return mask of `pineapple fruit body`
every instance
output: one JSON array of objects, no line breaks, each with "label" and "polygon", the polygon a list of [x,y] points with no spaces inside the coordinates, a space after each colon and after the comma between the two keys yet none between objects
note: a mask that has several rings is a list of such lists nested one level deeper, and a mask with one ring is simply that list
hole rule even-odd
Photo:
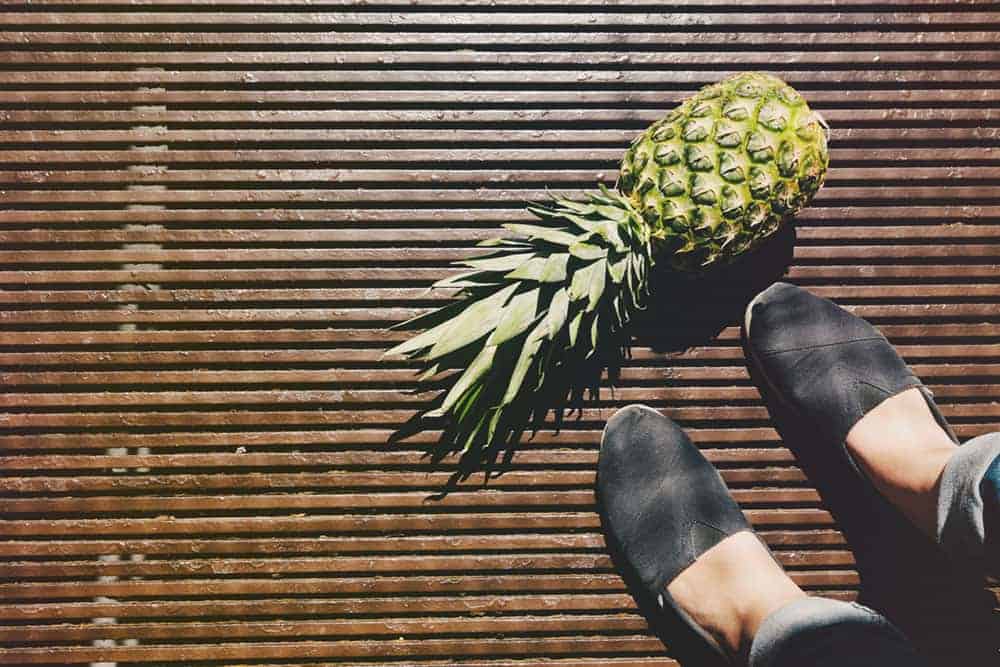
[{"label": "pineapple fruit body", "polygon": [[643,132],[624,155],[617,187],[650,227],[656,258],[664,257],[676,269],[691,271],[740,256],[777,231],[783,221],[806,205],[821,185],[829,163],[824,123],[797,92],[777,78],[763,73],[745,73],[706,87]]},{"label": "pineapple fruit body", "polygon": [[513,235],[481,243],[495,252],[458,263],[467,270],[434,285],[460,289],[460,300],[398,326],[424,331],[388,351],[423,363],[422,379],[446,377],[445,388],[423,416],[444,417],[444,447],[474,454],[479,461],[492,460],[498,450],[515,445],[529,424],[537,428],[553,409],[558,422],[567,403],[598,387],[601,368],[617,369],[627,349],[629,321],[648,302],[650,268],[659,261],[688,274],[730,261],[757,246],[811,200],[823,182],[829,160],[825,124],[793,89],[774,76],[745,72],[704,88],[639,135],[624,155],[616,190],[602,187],[582,202],[557,198],[552,204],[529,206],[538,223],[503,225]]}]

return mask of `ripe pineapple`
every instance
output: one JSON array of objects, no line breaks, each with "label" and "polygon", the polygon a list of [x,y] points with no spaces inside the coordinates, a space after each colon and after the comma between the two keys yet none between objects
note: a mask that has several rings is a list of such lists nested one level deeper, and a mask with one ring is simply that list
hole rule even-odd
[{"label": "ripe pineapple", "polygon": [[398,326],[426,330],[387,352],[424,362],[423,380],[453,368],[461,370],[425,416],[447,416],[444,440],[465,453],[474,450],[484,457],[517,442],[530,422],[538,425],[552,408],[559,418],[568,399],[581,395],[581,371],[593,390],[595,368],[618,366],[627,343],[626,324],[648,302],[650,268],[663,261],[679,272],[698,272],[746,253],[778,230],[782,223],[809,202],[822,184],[828,164],[826,126],[797,93],[778,78],[762,73],[743,73],[705,87],[642,133],[625,153],[616,192],[603,187],[582,203],[560,198],[547,206],[529,206],[539,224],[505,224],[518,237],[494,239],[479,245],[497,248],[493,254],[459,262],[469,270],[433,285],[462,289],[460,300]]}]

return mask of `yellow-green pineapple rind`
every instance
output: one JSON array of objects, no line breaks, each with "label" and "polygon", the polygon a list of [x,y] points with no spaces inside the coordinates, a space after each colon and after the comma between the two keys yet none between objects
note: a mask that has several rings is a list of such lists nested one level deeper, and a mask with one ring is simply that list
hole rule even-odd
[{"label": "yellow-green pineapple rind", "polygon": [[809,203],[822,184],[829,162],[825,123],[792,88],[773,75],[746,72],[705,87],[638,136],[623,158],[618,188],[649,225],[657,259],[685,271],[696,271],[745,253],[776,232],[784,221]]}]

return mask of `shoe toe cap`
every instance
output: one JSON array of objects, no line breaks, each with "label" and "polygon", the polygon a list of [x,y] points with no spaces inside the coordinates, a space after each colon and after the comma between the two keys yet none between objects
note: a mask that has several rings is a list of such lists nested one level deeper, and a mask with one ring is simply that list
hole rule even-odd
[{"label": "shoe toe cap", "polygon": [[674,422],[657,411],[644,405],[633,404],[618,410],[607,422],[602,438],[599,459],[599,470],[604,478],[624,476],[631,477],[656,468],[670,449],[683,445],[686,438],[683,432]]},{"label": "shoe toe cap", "polygon": [[744,322],[747,339],[753,351],[759,354],[794,350],[846,342],[878,336],[878,332],[869,324],[828,300],[817,296],[798,286],[780,282],[772,285],[756,296],[747,307]]}]

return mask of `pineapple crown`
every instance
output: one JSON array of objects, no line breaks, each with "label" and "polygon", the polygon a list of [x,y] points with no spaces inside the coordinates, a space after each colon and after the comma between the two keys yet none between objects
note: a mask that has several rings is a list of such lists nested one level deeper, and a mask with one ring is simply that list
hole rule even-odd
[{"label": "pineapple crown", "polygon": [[826,125],[797,92],[773,75],[743,72],[706,87],[639,135],[624,156],[616,192],[603,187],[582,203],[558,198],[549,205],[530,205],[538,224],[505,224],[518,238],[498,238],[480,244],[495,249],[494,254],[458,262],[468,270],[434,285],[460,289],[462,299],[399,326],[427,330],[389,351],[422,363],[422,380],[434,378],[446,388],[422,417],[447,417],[442,440],[463,454],[480,453],[475,461],[463,457],[463,464],[491,463],[499,449],[515,445],[530,422],[536,429],[553,408],[558,426],[568,402],[581,400],[588,389],[595,394],[605,366],[613,380],[627,351],[626,325],[646,301],[654,253],[680,275],[725,264],[759,246],[817,194],[829,163]]},{"label": "pineapple crown", "polygon": [[551,205],[531,205],[527,209],[539,219],[537,224],[504,224],[517,238],[494,238],[478,245],[497,249],[493,254],[457,262],[468,270],[433,284],[434,288],[460,288],[460,300],[392,328],[426,330],[386,352],[422,363],[421,381],[443,376],[444,389],[420,418],[448,417],[442,438],[448,450],[458,450],[464,457],[474,452],[479,462],[495,458],[498,451],[516,445],[529,425],[537,429],[552,408],[559,424],[567,407],[579,402],[588,389],[595,394],[605,366],[615,375],[628,348],[624,328],[648,296],[648,276],[654,260],[649,228],[624,196],[603,186],[583,202],[554,198]]}]

